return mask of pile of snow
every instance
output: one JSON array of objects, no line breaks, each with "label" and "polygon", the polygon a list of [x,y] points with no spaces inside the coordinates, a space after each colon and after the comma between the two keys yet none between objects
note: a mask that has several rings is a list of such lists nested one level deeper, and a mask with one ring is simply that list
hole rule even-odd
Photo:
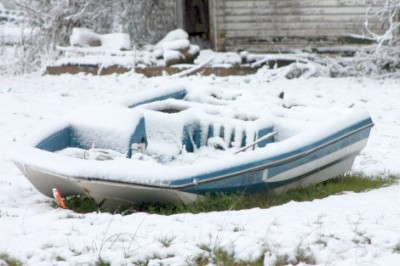
[{"label": "pile of snow", "polygon": [[148,45],[142,50],[132,50],[132,45],[128,34],[121,33],[105,34],[98,34],[91,30],[86,28],[74,28],[70,37],[70,47],[58,47],[58,49],[64,52],[65,56],[56,61],[52,66],[79,65],[100,65],[104,67],[115,65],[130,67],[134,66],[139,67],[145,67],[152,66],[163,67],[176,64],[193,63],[201,49],[196,45],[192,45],[189,40],[189,36],[185,31],[178,29],[170,32],[159,42],[155,45]]},{"label": "pile of snow", "polygon": [[216,52],[212,50],[202,50],[197,58],[196,59],[194,63],[199,64],[206,61],[210,59],[212,59],[212,66],[217,67],[229,67],[242,65],[242,59],[240,55],[240,54],[233,52]]},{"label": "pile of snow", "polygon": [[166,66],[182,63],[192,63],[199,53],[201,49],[196,45],[190,44],[189,37],[188,33],[181,29],[177,29],[167,33],[165,37],[157,43],[154,47],[154,53],[160,57],[164,59]]},{"label": "pile of snow", "polygon": [[59,47],[59,49],[65,52],[69,55],[76,55],[59,59],[52,65],[56,66],[71,65],[100,65],[103,67],[115,65],[130,67],[134,66],[139,67],[146,67],[151,66],[164,67],[187,64],[193,64],[200,65],[205,62],[214,67],[228,67],[243,66],[259,68],[265,65],[270,68],[274,68],[281,64],[290,64],[283,73],[279,73],[279,77],[296,78],[303,75],[308,76],[337,76],[346,73],[345,67],[348,63],[340,61],[335,65],[331,65],[331,60],[305,53],[292,55],[266,54],[254,54],[244,51],[240,53],[232,52],[215,52],[211,50],[200,50],[199,46],[191,44],[188,33],[181,29],[171,31],[155,45],[146,45],[143,50],[131,50],[131,42],[128,35],[123,33],[105,34],[104,35],[98,34],[87,28],[74,28],[70,38],[71,47]]},{"label": "pile of snow", "polygon": [[0,44],[10,45],[19,44],[24,43],[22,42],[28,43],[32,41],[36,33],[38,32],[37,29],[33,29],[29,28],[21,29],[23,28],[13,25],[0,25]]},{"label": "pile of snow", "polygon": [[131,43],[129,35],[124,33],[100,34],[96,33],[90,29],[84,28],[74,28],[70,37],[70,43],[72,46],[85,47],[100,47],[104,49],[115,50],[131,50]]}]

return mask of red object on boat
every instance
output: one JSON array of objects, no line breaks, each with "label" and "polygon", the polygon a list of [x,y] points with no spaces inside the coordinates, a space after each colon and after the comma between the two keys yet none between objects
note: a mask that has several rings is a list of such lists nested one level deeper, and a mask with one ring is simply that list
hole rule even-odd
[{"label": "red object on boat", "polygon": [[57,188],[53,188],[52,191],[53,191],[53,195],[59,207],[64,208],[62,209],[66,209],[66,205],[63,199],[62,198],[61,194]]}]

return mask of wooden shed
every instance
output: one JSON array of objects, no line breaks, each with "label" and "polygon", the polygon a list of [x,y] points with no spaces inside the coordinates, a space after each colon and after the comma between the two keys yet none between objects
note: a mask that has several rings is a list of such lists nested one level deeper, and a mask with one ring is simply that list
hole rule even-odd
[{"label": "wooden shed", "polygon": [[[219,51],[234,51],[245,50],[255,52],[281,52],[299,49],[318,49],[322,50],[334,47],[359,44],[366,40],[362,36],[366,33],[364,24],[368,13],[378,5],[380,0],[322,0],[318,1],[312,0],[167,0],[176,4],[175,17],[177,26],[186,29],[192,36],[201,35],[208,39],[213,49]],[[368,25],[375,31],[382,31],[382,25],[375,19],[371,17]]]}]

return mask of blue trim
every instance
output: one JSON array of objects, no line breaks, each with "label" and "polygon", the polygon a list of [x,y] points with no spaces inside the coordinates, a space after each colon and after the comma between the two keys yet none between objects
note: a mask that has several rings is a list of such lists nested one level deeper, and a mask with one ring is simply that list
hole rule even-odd
[{"label": "blue trim", "polygon": [[129,140],[129,143],[127,149],[127,153],[126,157],[131,159],[132,153],[131,147],[133,143],[145,143],[147,147],[147,138],[145,128],[145,121],[143,117],[139,120],[137,127],[136,125],[136,127],[135,131],[134,131]]},{"label": "blue trim", "polygon": [[356,154],[350,154],[347,156],[339,159],[335,161],[303,174],[292,178],[287,180],[274,182],[269,183],[262,180],[263,176],[263,170],[258,170],[238,175],[228,179],[224,179],[216,181],[217,182],[208,183],[189,188],[184,190],[185,192],[197,194],[203,194],[211,192],[221,192],[228,193],[247,192],[245,193],[258,192],[267,189],[272,190],[289,184],[298,181],[318,172],[335,165],[355,155]]},{"label": "blue trim", "polygon": [[292,169],[299,166],[313,161],[332,153],[340,149],[351,145],[363,139],[368,138],[369,134],[369,130],[364,130],[355,134],[347,137],[337,142],[323,148],[307,155],[297,160],[293,161],[287,162],[278,166],[269,168],[269,173],[268,177],[270,178],[288,170]]},{"label": "blue trim", "polygon": [[[271,127],[267,127],[259,130],[257,134],[257,139],[259,139],[264,136],[272,132],[273,130],[273,128]],[[258,143],[258,147],[260,148],[264,147],[268,144],[273,142],[274,141],[274,137],[272,137]]]},{"label": "blue trim", "polygon": [[38,144],[35,147],[39,149],[51,152],[54,152],[65,148],[71,145],[71,142],[72,130],[70,127],[66,127],[52,134],[43,140]]},{"label": "blue trim", "polygon": [[[87,149],[91,147],[84,147],[77,139],[74,130],[70,127],[66,127],[52,134],[44,139],[35,146],[35,148],[51,152],[55,152],[64,149],[68,147],[74,147],[78,148]],[[131,150],[130,148],[133,143],[146,143],[147,145],[147,140],[145,128],[145,121],[143,117],[141,117],[134,131],[130,137],[129,142],[127,149],[127,157],[131,158]]]},{"label": "blue trim", "polygon": [[[327,144],[330,142],[340,138],[347,133],[351,133],[352,131],[356,131],[360,128],[370,125],[372,126],[372,120],[369,118],[362,121],[335,133],[323,139],[306,146],[300,148],[271,158],[266,158],[246,164],[238,165],[214,172],[193,177],[182,178],[182,179],[172,181],[169,185],[178,187],[193,186],[193,178],[195,178],[197,182],[214,182],[211,180],[226,175],[231,176],[236,175],[244,170],[254,168],[265,168],[269,165],[279,162],[279,165],[284,165],[290,163],[294,166],[303,164],[306,161],[309,162],[326,155],[334,151],[352,144],[363,139],[368,138],[370,130],[369,127],[333,143],[324,148],[319,149],[319,151],[309,154],[311,150]],[[302,155],[304,153],[307,157],[303,159],[304,161],[298,160],[291,163],[291,159],[285,160],[284,159]],[[275,174],[283,172],[282,168],[279,172],[277,169]]]},{"label": "blue trim", "polygon": [[[268,159],[243,165],[236,166],[231,168],[192,178],[184,179],[191,182],[179,184],[182,180],[178,180],[174,181],[169,184],[159,185],[143,184],[128,182],[115,182],[120,184],[131,185],[136,185],[144,187],[165,188],[165,189],[178,190],[197,194],[201,194],[212,191],[219,192],[231,192],[244,191],[246,192],[259,191],[263,189],[272,189],[280,187],[301,179],[312,174],[325,169],[351,157],[356,155],[359,152],[355,152],[337,160],[312,170],[307,173],[286,180],[274,182],[264,182],[263,178],[264,170],[273,167],[279,167],[291,161],[301,160],[305,156],[314,156],[314,153],[324,150],[326,151],[331,149],[331,146],[335,146],[340,149],[359,141],[367,138],[373,123],[364,125],[360,128],[356,128],[353,132],[346,132],[347,136],[341,136],[337,139],[331,140],[320,147],[312,147],[317,150],[307,152],[297,157],[279,161]],[[88,180],[109,182],[102,179],[91,178]],[[264,166],[261,162],[267,162]],[[200,179],[202,176],[207,178]],[[348,128],[354,128],[353,126]],[[331,139],[330,137],[325,139]],[[349,141],[348,139],[354,140]]]},{"label": "blue trim", "polygon": [[181,90],[168,94],[163,95],[154,97],[149,99],[143,100],[132,104],[127,107],[129,108],[133,108],[137,106],[153,102],[165,100],[170,99],[176,99],[180,100],[185,98],[184,97],[188,94],[187,93],[186,89],[181,89]]}]

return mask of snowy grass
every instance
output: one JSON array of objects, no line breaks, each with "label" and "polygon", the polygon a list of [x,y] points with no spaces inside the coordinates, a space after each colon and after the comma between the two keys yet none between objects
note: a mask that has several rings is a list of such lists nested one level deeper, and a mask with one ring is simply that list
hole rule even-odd
[{"label": "snowy grass", "polygon": [[345,175],[320,184],[313,185],[303,188],[295,189],[282,193],[272,193],[267,191],[248,195],[243,193],[231,194],[218,193],[206,195],[190,205],[168,205],[144,204],[137,206],[130,210],[126,210],[125,213],[129,213],[129,211],[146,211],[144,212],[166,215],[189,212],[194,213],[231,210],[239,210],[255,208],[268,208],[284,204],[293,200],[300,202],[323,198],[340,193],[347,192],[360,192],[394,184],[398,181],[394,176],[370,178],[362,175]]},{"label": "snowy grass", "polygon": [[264,265],[263,260],[264,262],[264,257],[262,254],[259,258],[250,261],[242,260],[239,261],[235,260],[235,255],[232,253],[230,253],[225,250],[221,248],[217,248],[214,250],[209,249],[205,247],[201,247],[205,250],[205,254],[200,255],[196,257],[188,264],[193,265],[199,266],[214,265],[219,265],[252,266],[260,266]]},{"label": "snowy grass", "polygon": [[[131,214],[137,212],[145,212],[153,214],[169,215],[188,212],[193,213],[233,210],[239,210],[255,208],[268,208],[284,204],[291,201],[301,202],[324,198],[329,196],[347,192],[360,192],[379,188],[397,183],[398,178],[394,176],[390,176],[384,177],[380,176],[372,177],[359,174],[345,175],[320,184],[313,185],[303,188],[295,189],[282,193],[272,193],[267,191],[253,194],[238,193],[232,194],[219,193],[207,194],[192,204],[187,205],[181,204],[177,205],[155,204],[139,204],[135,205],[130,208],[117,211],[124,215]],[[86,213],[98,211],[108,211],[98,206],[90,199],[84,196],[73,196],[67,198],[66,202],[68,208],[78,213]],[[165,241],[161,241],[164,246],[168,244],[169,239],[165,239]],[[52,202],[53,207],[57,207],[56,203]]]},{"label": "snowy grass", "polygon": [[[216,261],[218,250],[227,253],[228,258],[234,256],[234,262],[246,261],[251,265],[264,255],[264,265],[286,265],[306,255],[318,265],[400,265],[400,184],[360,193],[342,193],[319,200],[299,202],[293,197],[288,203],[270,208],[253,208],[249,210],[201,213],[197,214],[185,213],[167,216],[137,212],[130,215],[124,215],[96,212],[81,214],[68,210],[55,209],[50,206],[50,200],[43,196],[27,181],[6,156],[6,152],[2,152],[0,158],[0,252],[24,265],[133,265],[197,265],[206,260]],[[377,178],[383,173],[383,178],[393,174],[399,177],[400,167],[398,156],[400,135],[400,79],[375,80],[367,77],[351,78],[272,79],[265,72],[254,75],[243,77],[204,77],[192,76],[174,80],[160,79],[148,79],[134,74],[102,76],[82,75],[41,76],[33,75],[20,77],[4,76],[0,85],[0,127],[2,134],[0,145],[2,151],[10,149],[12,143],[20,143],[54,119],[85,105],[117,103],[132,99],[140,92],[151,91],[168,83],[191,84],[200,90],[207,89],[218,91],[222,88],[237,96],[244,90],[252,91],[257,98],[277,95],[284,90],[286,103],[327,108],[347,106],[351,103],[370,112],[375,124],[371,132],[367,147],[356,158],[353,170]]]},{"label": "snowy grass", "polygon": [[3,260],[8,266],[21,266],[24,264],[18,260],[12,257],[7,253],[3,252],[0,252],[0,265],[4,265],[2,264]]}]

